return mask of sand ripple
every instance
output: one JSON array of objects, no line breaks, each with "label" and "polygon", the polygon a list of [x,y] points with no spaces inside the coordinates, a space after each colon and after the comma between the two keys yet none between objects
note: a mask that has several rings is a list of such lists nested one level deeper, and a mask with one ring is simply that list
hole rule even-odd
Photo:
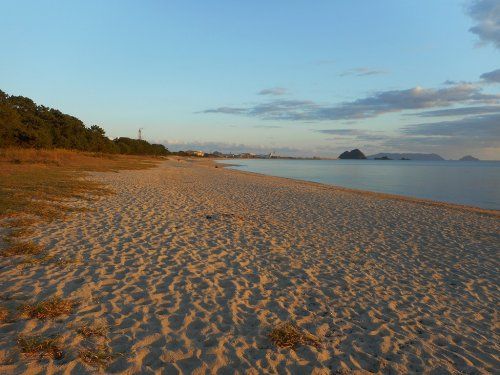
[{"label": "sand ripple", "polygon": [[[118,194],[100,199],[91,205],[92,211],[84,212],[66,221],[38,227],[34,240],[42,241],[50,252],[62,258],[80,258],[81,262],[65,267],[52,264],[29,267],[22,270],[2,259],[0,285],[1,295],[10,297],[10,305],[57,294],[80,300],[74,315],[55,321],[20,320],[0,325],[0,372],[5,373],[90,373],[95,370],[76,359],[81,340],[73,329],[83,322],[104,322],[109,328],[108,345],[116,355],[105,372],[186,374],[195,373],[348,373],[352,371],[380,373],[493,373],[500,367],[498,346],[499,256],[499,218],[482,214],[331,189],[305,183],[228,171],[206,163],[170,160],[155,170],[94,174],[94,178],[111,186]],[[20,333],[41,333],[60,332],[67,354],[62,361],[26,361],[15,351],[15,338]],[[275,348],[266,337],[272,326],[288,320],[294,320],[298,326],[321,339],[321,347],[305,346],[292,350]]]}]

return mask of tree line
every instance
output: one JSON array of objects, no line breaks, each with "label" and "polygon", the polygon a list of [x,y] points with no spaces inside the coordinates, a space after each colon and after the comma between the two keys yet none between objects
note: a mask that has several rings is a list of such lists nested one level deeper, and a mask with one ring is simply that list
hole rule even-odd
[{"label": "tree line", "polygon": [[170,153],[165,146],[158,144],[151,144],[147,141],[122,137],[111,140],[105,134],[105,130],[95,124],[87,128],[84,123],[76,117],[63,113],[56,109],[37,104],[27,97],[10,95],[0,90],[0,148],[11,147],[34,148],[60,148],[94,152],[129,154],[140,155],[166,155]]}]

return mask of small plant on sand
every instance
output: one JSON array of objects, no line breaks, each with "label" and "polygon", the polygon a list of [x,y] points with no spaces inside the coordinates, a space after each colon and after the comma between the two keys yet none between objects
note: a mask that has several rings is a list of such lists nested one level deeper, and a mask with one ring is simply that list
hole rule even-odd
[{"label": "small plant on sand", "polygon": [[105,367],[115,356],[111,352],[109,348],[105,345],[101,345],[91,348],[83,348],[80,350],[79,357],[83,362],[89,365],[97,368],[101,367]]},{"label": "small plant on sand", "polygon": [[7,256],[30,255],[37,255],[44,251],[42,247],[32,242],[28,241],[29,242],[17,242],[11,243],[9,247],[2,251],[0,253],[1,256]]},{"label": "small plant on sand", "polygon": [[9,232],[7,236],[6,235],[7,240],[10,240],[16,238],[25,237],[33,233],[33,231],[31,228],[25,227],[15,227],[17,228],[12,228]]},{"label": "small plant on sand", "polygon": [[18,263],[18,267],[23,268],[25,267],[37,265],[44,264],[52,260],[54,257],[53,255],[43,254],[42,255],[38,257],[30,256],[26,257],[23,259]]},{"label": "small plant on sand", "polygon": [[62,315],[67,315],[71,314],[72,310],[76,303],[72,300],[67,299],[63,299],[57,296],[34,304],[25,304],[20,307],[22,317],[34,319],[40,319],[42,320],[55,318]]},{"label": "small plant on sand", "polygon": [[64,357],[64,353],[59,343],[59,336],[45,337],[40,335],[34,336],[26,336],[22,335],[18,337],[17,343],[20,349],[21,353],[25,354],[29,356],[36,356],[40,358],[45,358],[60,359]]},{"label": "small plant on sand", "polygon": [[279,347],[289,348],[294,349],[299,346],[304,345],[311,345],[316,347],[320,347],[320,340],[316,337],[308,333],[304,332],[298,327],[294,324],[290,322],[285,322],[272,329],[268,336],[271,342],[275,345]]},{"label": "small plant on sand", "polygon": [[0,324],[8,321],[9,319],[9,313],[8,309],[4,308],[5,307],[0,307]]},{"label": "small plant on sand", "polygon": [[82,263],[81,259],[77,258],[69,258],[57,257],[54,255],[47,254],[43,254],[40,256],[30,256],[26,257],[19,262],[18,265],[19,268],[24,268],[37,265],[46,265],[53,264],[61,268],[67,268]]},{"label": "small plant on sand", "polygon": [[1,224],[4,226],[8,228],[16,228],[27,227],[31,226],[37,222],[37,220],[33,218],[29,217],[15,217]]},{"label": "small plant on sand", "polygon": [[107,328],[105,325],[101,324],[95,325],[85,324],[77,328],[76,332],[81,335],[85,337],[98,336],[105,337],[107,332]]},{"label": "small plant on sand", "polygon": [[82,262],[81,258],[64,258],[60,257],[55,260],[55,264],[60,267],[63,268],[68,267],[74,265],[81,264]]}]

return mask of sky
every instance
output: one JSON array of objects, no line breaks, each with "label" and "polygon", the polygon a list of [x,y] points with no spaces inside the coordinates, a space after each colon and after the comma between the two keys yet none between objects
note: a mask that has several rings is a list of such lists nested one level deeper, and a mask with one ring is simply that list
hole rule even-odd
[{"label": "sky", "polygon": [[205,151],[275,153],[283,155],[335,157],[347,149],[359,148],[366,154],[381,152],[435,152],[446,158],[457,158],[469,154],[484,159],[500,159],[500,0],[344,0],[162,1],[158,0],[12,1],[0,0],[0,41],[2,48],[0,63],[0,89],[11,95],[21,95],[80,118],[87,125],[98,124],[111,137],[123,136],[136,137],[140,127],[146,140],[165,144],[171,149],[200,149]]}]

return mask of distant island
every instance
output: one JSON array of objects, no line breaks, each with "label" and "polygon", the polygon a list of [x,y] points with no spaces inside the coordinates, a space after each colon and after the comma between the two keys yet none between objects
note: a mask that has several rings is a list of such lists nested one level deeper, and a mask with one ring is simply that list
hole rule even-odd
[{"label": "distant island", "polygon": [[[334,160],[334,158],[319,157],[289,156],[281,156],[271,152],[267,154],[257,154],[249,152],[235,153],[225,153],[217,151],[209,152],[198,150],[183,150],[170,153],[174,155],[190,157],[215,158],[222,159],[222,158],[237,159],[277,159],[300,160]],[[433,153],[428,154],[424,153],[379,153],[367,156],[359,149],[354,149],[350,151],[346,151],[339,155],[337,159],[365,160],[363,159],[386,161],[396,160],[397,161],[406,161],[410,160],[423,161],[445,161],[446,159],[437,154]],[[480,160],[470,155],[457,159],[461,161],[478,161]]]},{"label": "distant island", "polygon": [[474,157],[470,155],[467,155],[459,159],[459,161],[479,161],[479,159]]},{"label": "distant island", "polygon": [[368,159],[383,160],[410,160],[431,161],[442,161],[446,160],[439,155],[434,153],[429,154],[421,153],[378,153],[367,157]]},{"label": "distant island", "polygon": [[358,149],[353,149],[355,150],[347,151],[344,152],[337,158],[342,159],[367,159],[367,157]]}]

